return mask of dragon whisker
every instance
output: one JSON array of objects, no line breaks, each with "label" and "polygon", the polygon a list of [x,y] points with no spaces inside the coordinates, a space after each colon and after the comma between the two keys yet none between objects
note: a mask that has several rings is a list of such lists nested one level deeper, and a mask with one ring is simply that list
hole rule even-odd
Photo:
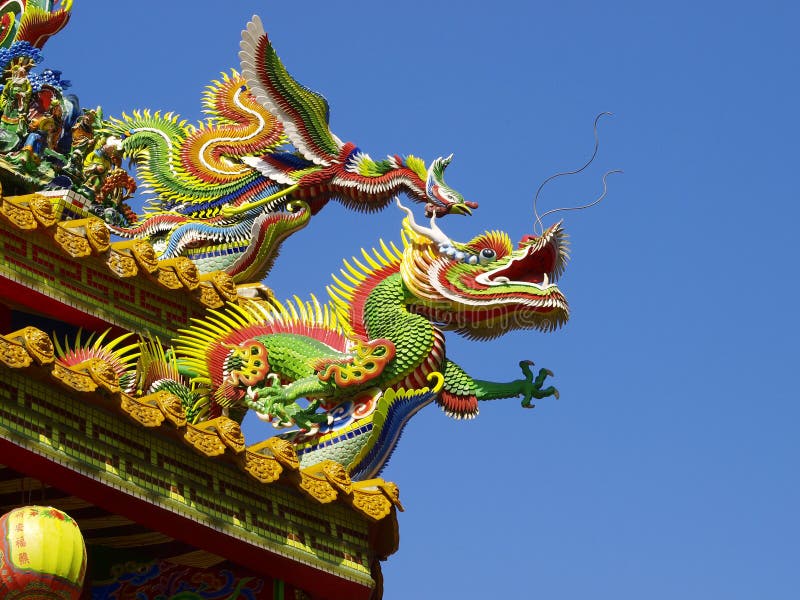
[{"label": "dragon whisker", "polygon": [[557,173],[548,177],[541,183],[536,192],[533,203],[533,208],[536,219],[534,225],[534,233],[538,226],[540,235],[544,230],[542,218],[551,212],[548,212],[540,216],[537,210],[537,202],[542,191],[547,184],[552,181],[563,176],[574,175],[579,174],[591,165],[596,158],[599,148],[598,121],[605,115],[612,116],[613,113],[605,111],[600,113],[595,117],[593,125],[594,145],[592,154],[586,163],[574,170]]}]

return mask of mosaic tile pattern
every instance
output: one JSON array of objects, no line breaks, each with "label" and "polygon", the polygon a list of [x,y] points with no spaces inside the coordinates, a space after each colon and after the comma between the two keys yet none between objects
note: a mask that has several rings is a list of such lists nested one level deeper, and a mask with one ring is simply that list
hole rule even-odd
[{"label": "mosaic tile pattern", "polygon": [[79,395],[59,392],[52,384],[31,378],[24,370],[0,368],[0,436],[105,484],[146,499],[154,504],[262,548],[366,586],[371,586],[369,528],[365,520],[343,506],[317,504],[292,489],[277,485],[263,486],[231,465],[201,459],[186,445],[151,432],[89,403],[78,401]]}]

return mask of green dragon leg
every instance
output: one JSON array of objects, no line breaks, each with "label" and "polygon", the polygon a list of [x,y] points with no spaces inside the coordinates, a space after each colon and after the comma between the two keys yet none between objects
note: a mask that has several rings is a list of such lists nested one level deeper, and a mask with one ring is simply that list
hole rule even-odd
[{"label": "green dragon leg", "polygon": [[321,402],[318,398],[311,401],[307,407],[303,407],[298,404],[297,399],[308,396],[324,396],[328,387],[315,376],[303,378],[283,387],[277,375],[271,374],[265,383],[254,389],[255,399],[245,397],[244,404],[257,412],[271,416],[278,426],[289,426],[295,424],[300,428],[306,430],[310,429],[313,425],[327,422],[327,415],[323,413],[315,413]]},{"label": "green dragon leg", "polygon": [[551,386],[543,388],[546,378],[554,375],[549,369],[540,369],[535,377],[531,368],[535,364],[528,360],[523,360],[519,364],[525,378],[506,383],[501,383],[478,380],[474,380],[475,394],[478,400],[490,400],[522,396],[521,405],[525,408],[533,408],[532,398],[540,399],[552,396],[559,399],[559,392],[555,387]]}]

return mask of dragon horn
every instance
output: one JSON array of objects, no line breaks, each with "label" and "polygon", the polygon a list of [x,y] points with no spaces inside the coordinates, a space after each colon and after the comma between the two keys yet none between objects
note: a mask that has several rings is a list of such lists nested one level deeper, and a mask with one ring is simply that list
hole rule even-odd
[{"label": "dragon horn", "polygon": [[399,208],[406,213],[409,225],[414,232],[427,238],[439,245],[452,245],[452,241],[448,237],[438,226],[435,222],[435,215],[431,219],[431,227],[427,228],[419,225],[415,222],[412,211],[401,203],[399,197],[395,196],[395,200]]}]

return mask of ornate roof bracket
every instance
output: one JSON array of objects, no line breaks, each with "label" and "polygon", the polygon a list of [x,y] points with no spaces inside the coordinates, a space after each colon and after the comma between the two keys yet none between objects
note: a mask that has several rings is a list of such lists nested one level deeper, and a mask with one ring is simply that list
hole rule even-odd
[{"label": "ornate roof bracket", "polygon": [[34,327],[26,327],[0,337],[0,361],[13,368],[28,367],[34,360],[38,365],[51,364],[54,359],[54,350],[52,342],[44,332]]},{"label": "ornate roof bracket", "polygon": [[27,230],[33,230],[41,226],[45,228],[51,227],[56,221],[56,217],[52,201],[46,197],[39,194],[30,194],[14,197],[1,197],[0,202],[0,214],[10,223],[18,229]]}]

